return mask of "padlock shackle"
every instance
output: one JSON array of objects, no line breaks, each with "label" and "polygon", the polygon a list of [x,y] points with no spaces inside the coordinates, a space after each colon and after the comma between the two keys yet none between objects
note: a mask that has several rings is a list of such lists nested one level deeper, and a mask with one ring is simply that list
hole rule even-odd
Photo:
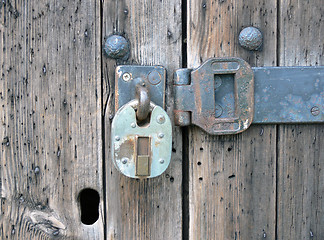
[{"label": "padlock shackle", "polygon": [[135,89],[136,92],[135,97],[138,102],[136,116],[139,121],[143,121],[144,120],[148,117],[150,110],[150,97],[148,89],[144,86],[142,86],[138,84]]}]

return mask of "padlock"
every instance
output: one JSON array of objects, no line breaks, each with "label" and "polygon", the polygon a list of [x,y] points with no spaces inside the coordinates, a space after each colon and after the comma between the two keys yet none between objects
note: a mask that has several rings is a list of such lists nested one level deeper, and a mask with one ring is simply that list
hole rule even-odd
[{"label": "padlock", "polygon": [[170,119],[165,111],[161,107],[150,102],[149,107],[149,113],[146,121],[139,122],[138,118],[136,116],[136,111],[138,111],[139,101],[135,99],[122,106],[116,113],[112,123],[111,143],[112,149],[111,151],[114,164],[121,173],[132,178],[152,178],[161,175],[167,168],[170,162],[172,149],[172,127]]}]

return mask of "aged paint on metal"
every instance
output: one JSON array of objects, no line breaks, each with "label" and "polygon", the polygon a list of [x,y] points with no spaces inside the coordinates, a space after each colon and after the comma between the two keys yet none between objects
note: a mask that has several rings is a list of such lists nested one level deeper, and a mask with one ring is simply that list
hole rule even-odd
[{"label": "aged paint on metal", "polygon": [[[252,122],[254,111],[254,81],[252,69],[244,60],[237,58],[214,58],[208,60],[198,68],[193,70],[185,69],[180,69],[176,71],[174,81],[175,103],[175,124],[181,126],[192,124],[199,126],[207,132],[214,135],[239,133],[247,129]],[[230,94],[234,97],[231,116],[222,117],[223,109],[216,101],[216,96],[215,92],[226,78],[233,82],[234,89]]]},{"label": "aged paint on metal", "polygon": [[324,121],[324,66],[318,67],[263,67],[253,68],[255,79],[255,111],[253,123],[319,123]]},{"label": "aged paint on metal", "polygon": [[[116,67],[115,76],[115,109],[116,111],[131,100],[135,99],[136,95],[136,91],[135,90],[137,85],[144,86],[148,91],[150,97],[150,101],[164,109],[165,107],[165,94],[166,72],[165,68],[161,66],[147,66],[121,65]],[[127,76],[125,81],[125,75]]]},{"label": "aged paint on metal", "polygon": [[[136,114],[135,109],[138,103],[138,100],[132,100],[118,110],[112,122],[111,144],[112,148],[112,159],[117,169],[123,174],[132,178],[151,178],[161,175],[167,168],[171,160],[172,140],[172,128],[171,121],[166,112],[161,107],[156,105],[151,102],[150,109],[151,112],[149,122],[143,125],[139,125],[136,120]],[[150,139],[149,160],[149,165],[147,168],[149,172],[148,176],[140,175],[146,172],[146,167],[143,161],[140,163],[143,167],[140,171],[136,171],[138,156],[137,139],[140,137],[146,137]],[[142,158],[141,156],[139,160],[148,160]]]}]

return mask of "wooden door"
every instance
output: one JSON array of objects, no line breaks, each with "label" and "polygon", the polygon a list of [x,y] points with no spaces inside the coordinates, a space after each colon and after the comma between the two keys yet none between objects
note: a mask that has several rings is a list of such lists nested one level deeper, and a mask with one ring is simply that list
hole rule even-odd
[{"label": "wooden door", "polygon": [[[160,0],[52,1],[15,1],[5,0],[0,3],[0,137],[1,141],[0,176],[0,239],[324,239],[324,174],[323,125],[253,125],[244,133],[228,136],[210,136],[197,127],[173,128],[172,162],[166,172],[159,177],[147,180],[134,180],[121,175],[114,167],[110,158],[110,126],[114,113],[114,69],[119,64],[162,65],[167,68],[167,111],[172,117],[172,75],[177,68],[198,66],[210,57],[236,56],[244,59],[252,66],[268,66],[323,65],[324,10],[323,1],[277,0],[244,1],[232,0],[192,0],[188,1]],[[127,61],[108,59],[104,54],[102,47],[106,37],[112,34],[122,34],[130,43],[130,57]],[[261,51],[247,51],[238,45],[238,34],[246,26],[254,26],[262,30],[264,41]]]}]

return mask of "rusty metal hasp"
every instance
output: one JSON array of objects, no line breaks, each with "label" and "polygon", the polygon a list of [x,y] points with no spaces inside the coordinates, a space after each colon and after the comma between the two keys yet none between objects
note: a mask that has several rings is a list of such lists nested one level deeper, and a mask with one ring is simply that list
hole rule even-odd
[{"label": "rusty metal hasp", "polygon": [[[196,125],[213,135],[235,134],[246,130],[253,123],[317,123],[324,122],[324,67],[272,67],[252,68],[243,60],[239,58],[214,58],[208,60],[196,69],[179,69],[175,72],[173,85],[174,101],[174,124],[180,126]],[[113,160],[117,168],[125,175],[136,178],[149,178],[162,174],[169,164],[171,155],[172,133],[171,121],[164,110],[165,106],[166,69],[161,66],[132,66],[128,65],[116,67],[115,92],[115,104],[116,114],[112,124],[112,148]]]},{"label": "rusty metal hasp", "polygon": [[[180,69],[175,72],[174,82],[175,102],[174,116],[176,125],[181,126],[186,126],[192,124],[200,127],[210,134],[218,135],[221,134],[233,134],[241,132],[247,129],[252,122],[254,111],[254,81],[252,69],[244,60],[237,58],[223,58],[219,59],[209,59],[198,68],[193,70],[189,69]],[[220,93],[218,89],[226,87],[225,92]]]}]

